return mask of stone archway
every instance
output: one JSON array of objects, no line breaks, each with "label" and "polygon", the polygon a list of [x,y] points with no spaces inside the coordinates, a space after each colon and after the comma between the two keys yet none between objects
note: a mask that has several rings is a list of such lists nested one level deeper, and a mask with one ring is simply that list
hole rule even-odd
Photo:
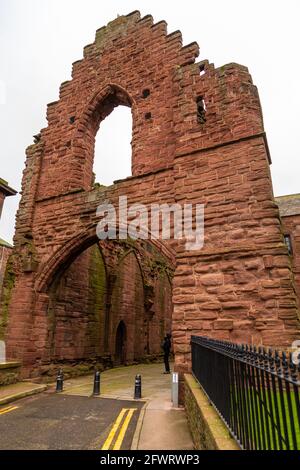
[{"label": "stone archway", "polygon": [[[60,250],[44,265],[36,279],[36,307],[30,340],[31,348],[36,348],[35,365],[34,373],[52,374],[54,364],[63,362],[71,367],[69,373],[77,374],[76,362],[82,370],[89,370],[95,363],[107,365],[114,362],[116,327],[123,318],[127,326],[127,336],[132,347],[127,349],[126,363],[142,359],[147,353],[146,348],[142,347],[142,337],[146,336],[145,320],[149,303],[156,303],[154,289],[148,288],[158,277],[152,266],[156,258],[165,266],[168,274],[174,271],[172,253],[158,241],[151,243],[151,251],[148,246],[149,242],[129,241],[99,241],[95,235],[95,227],[86,233],[76,236]],[[157,308],[157,316],[168,315],[168,322],[171,321],[172,311],[160,312]],[[153,359],[159,355],[160,350],[154,348],[152,352]],[[132,281],[136,272],[136,283]],[[131,259],[131,263],[126,264],[127,259]],[[169,252],[169,258],[164,254]],[[27,370],[32,370],[30,364]]]},{"label": "stone archway", "polygon": [[[196,42],[183,46],[180,32],[168,34],[165,21],[154,24],[151,15],[141,18],[138,11],[118,18],[96,32],[95,41],[84,49],[84,58],[73,64],[72,79],[60,86],[60,100],[48,105],[47,114],[48,125],[28,149],[22,185],[22,197],[17,217],[14,249],[5,282],[4,315],[8,315],[8,327],[6,333],[8,359],[22,359],[24,375],[31,373],[49,353],[46,339],[48,290],[53,275],[95,239],[96,209],[101,202],[108,201],[116,207],[120,196],[127,195],[129,205],[138,202],[148,206],[157,201],[167,204],[205,204],[205,243],[201,250],[191,251],[186,248],[185,240],[165,240],[161,249],[174,253],[176,269],[172,285],[172,300],[174,307],[172,322],[176,370],[182,373],[190,368],[190,335],[199,333],[216,338],[275,346],[289,346],[299,333],[299,312],[287,250],[284,244],[277,205],[274,201],[269,167],[270,157],[264,131],[258,94],[246,67],[233,63],[217,68],[206,60],[195,62],[200,50]],[[133,115],[132,176],[105,188],[93,188],[92,176],[94,138],[101,120],[118,104],[130,105]],[[205,101],[205,117],[198,106]]]},{"label": "stone archway", "polygon": [[116,277],[112,292],[111,303],[112,331],[115,332],[117,326],[122,322],[126,323],[127,339],[128,345],[126,349],[126,358],[128,362],[139,361],[146,355],[144,348],[145,328],[145,309],[144,288],[145,284],[143,276],[143,271],[135,252],[132,250],[128,250],[121,257],[116,268]]},{"label": "stone archway", "polygon": [[47,313],[47,327],[48,333],[47,342],[49,346],[49,363],[66,361],[64,362],[82,361],[89,362],[100,359],[105,353],[104,337],[105,325],[105,303],[107,296],[107,267],[100,245],[94,244],[77,256],[75,260],[66,267],[64,271],[56,275],[48,291],[49,299]]}]

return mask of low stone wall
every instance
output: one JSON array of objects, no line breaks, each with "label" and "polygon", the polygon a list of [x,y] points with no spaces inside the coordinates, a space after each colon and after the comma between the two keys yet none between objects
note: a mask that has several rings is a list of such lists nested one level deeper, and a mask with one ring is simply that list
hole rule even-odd
[{"label": "low stone wall", "polygon": [[[115,367],[120,367],[120,364],[114,363],[110,355],[96,358],[89,361],[83,360],[77,360],[79,361],[71,360],[59,361],[48,364],[41,365],[32,371],[27,371],[22,368],[22,378],[29,377],[34,381],[40,383],[50,383],[55,381],[59,370],[62,369],[64,374],[64,378],[67,379],[93,374],[97,370],[101,372],[105,370],[114,368]],[[126,366],[142,363],[163,363],[163,355],[146,355],[138,361],[129,361],[122,365]]]},{"label": "low stone wall", "polygon": [[18,382],[20,373],[21,364],[18,362],[6,362],[4,363],[0,363],[0,386],[3,385],[9,385]]},{"label": "low stone wall", "polygon": [[28,374],[22,368],[22,373],[24,376],[29,375],[31,379],[40,383],[50,383],[56,381],[57,374],[60,369],[63,371],[65,379],[73,378],[81,376],[93,374],[95,370],[99,370],[101,372],[107,369],[111,369],[113,365],[110,356],[104,356],[100,358],[91,359],[90,361],[80,360],[76,361],[72,360],[59,361],[48,364],[41,365]]},{"label": "low stone wall", "polygon": [[196,449],[205,450],[240,450],[238,445],[230,435],[228,430],[200,387],[197,382],[191,374],[185,374],[184,377],[185,399],[184,399],[187,416],[190,429],[194,443]]}]

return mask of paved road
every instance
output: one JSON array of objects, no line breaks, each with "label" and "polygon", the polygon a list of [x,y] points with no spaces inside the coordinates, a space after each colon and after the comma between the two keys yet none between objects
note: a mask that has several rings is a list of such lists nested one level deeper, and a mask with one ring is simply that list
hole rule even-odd
[{"label": "paved road", "polygon": [[0,407],[0,449],[53,449],[57,450],[62,449],[80,450],[118,449],[126,450],[130,449],[131,444],[138,418],[143,402],[139,402],[120,400],[51,394],[43,394]]}]

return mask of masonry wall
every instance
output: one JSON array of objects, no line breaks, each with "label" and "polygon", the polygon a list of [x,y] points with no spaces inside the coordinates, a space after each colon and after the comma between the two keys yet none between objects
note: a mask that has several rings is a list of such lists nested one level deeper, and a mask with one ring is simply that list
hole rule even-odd
[{"label": "masonry wall", "polygon": [[[274,202],[269,167],[270,160],[257,90],[246,67],[234,63],[216,69],[209,61],[194,62],[200,51],[196,42],[183,47],[180,31],[167,34],[165,21],[154,24],[151,15],[141,19],[138,11],[119,18],[97,31],[94,43],[84,48],[84,58],[73,64],[72,80],[61,84],[59,101],[49,104],[47,112],[48,127],[41,130],[40,141],[28,148],[22,187],[22,198],[18,212],[14,254],[14,281],[9,292],[9,321],[7,339],[9,356],[23,359],[23,373],[28,375],[47,349],[48,308],[51,296],[50,287],[58,272],[77,255],[96,242],[97,206],[108,200],[117,207],[119,196],[127,195],[129,203],[203,203],[205,207],[205,243],[201,250],[188,251],[185,240],[159,240],[151,242],[175,270],[172,294],[173,309],[172,324],[176,369],[182,374],[190,369],[190,335],[199,333],[234,341],[254,342],[268,346],[289,346],[299,333],[298,307],[289,259],[284,245],[277,206]],[[92,171],[95,136],[102,121],[118,105],[131,106],[133,121],[132,150],[132,177],[105,188],[92,188]],[[112,288],[117,276],[112,262],[107,272]],[[151,314],[151,296],[145,299],[149,318]],[[206,112],[199,115],[199,101],[204,100]],[[135,327],[139,328],[141,319],[136,315]],[[155,288],[150,270],[150,289]]]},{"label": "masonry wall", "polygon": [[0,293],[2,288],[4,276],[5,274],[6,265],[8,258],[12,251],[12,247],[11,247],[0,245]]},{"label": "masonry wall", "polygon": [[154,311],[155,313],[150,322],[150,337],[153,339],[150,343],[150,355],[161,351],[161,345],[166,334],[168,333],[172,333],[172,317],[173,313],[172,294],[172,290],[171,281],[165,273],[160,273],[155,283],[154,291],[155,293]]},{"label": "masonry wall", "polygon": [[111,312],[110,314],[112,322],[111,327],[111,351],[115,354],[116,346],[116,334],[119,323],[123,320],[126,330],[126,340],[124,358],[125,362],[131,362],[139,359],[147,354],[146,347],[146,329],[144,324],[145,320],[144,305],[144,289],[142,275],[140,267],[134,253],[130,252],[120,262],[117,268],[117,278],[113,288],[111,302]]},{"label": "masonry wall", "polygon": [[10,247],[0,245],[0,340],[4,340],[5,331],[7,324],[8,319],[7,316],[7,306],[4,307],[2,298],[3,294],[5,297],[5,291],[8,287],[4,286],[3,287],[5,274],[6,272],[7,262],[9,257],[12,252],[12,248]]},{"label": "masonry wall", "polygon": [[[196,203],[199,199],[207,201],[205,229],[205,243],[203,249],[197,254],[180,255],[178,268],[174,281],[175,302],[174,321],[178,324],[177,341],[181,342],[182,335],[186,334],[184,326],[197,334],[206,335],[238,342],[269,345],[281,342],[287,345],[293,328],[297,329],[297,320],[291,321],[292,307],[296,308],[296,301],[292,285],[289,280],[291,276],[291,267],[284,246],[277,244],[282,236],[277,207],[272,200],[272,189],[263,141],[259,139],[255,142],[242,142],[228,146],[221,150],[204,153],[178,160],[177,170],[182,176],[182,185],[176,187],[185,197],[187,185],[190,189],[189,201]],[[196,170],[190,175],[188,168],[192,165]]]},{"label": "masonry wall", "polygon": [[299,213],[294,215],[282,217],[282,221],[283,229],[284,234],[290,235],[292,244],[292,250],[293,250],[291,258],[291,262],[294,275],[295,285],[298,298],[300,301],[300,217]]}]

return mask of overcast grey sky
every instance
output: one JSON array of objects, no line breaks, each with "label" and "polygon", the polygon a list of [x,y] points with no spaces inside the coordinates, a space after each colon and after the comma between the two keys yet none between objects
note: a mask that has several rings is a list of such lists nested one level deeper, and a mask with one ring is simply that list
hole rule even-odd
[{"label": "overcast grey sky", "polygon": [[[200,46],[200,59],[209,59],[216,67],[233,61],[248,66],[260,94],[266,130],[273,162],[271,167],[275,194],[279,195],[300,192],[298,139],[300,134],[299,116],[300,104],[299,80],[300,74],[299,48],[300,42],[300,0],[211,0],[207,1],[191,0],[174,0],[170,1],[154,0],[111,0],[106,2],[98,0],[0,0],[0,111],[1,157],[0,177],[6,179],[13,188],[20,190],[22,172],[24,167],[25,149],[33,141],[32,136],[46,125],[46,103],[57,100],[60,82],[70,79],[71,63],[81,58],[84,46],[94,41],[95,31],[117,16],[138,9],[142,15],[152,14],[155,21],[167,20],[169,33],[180,28],[183,35],[184,45],[196,40]],[[106,183],[129,174],[129,158],[124,155],[124,148],[128,152],[131,135],[130,110],[119,107],[105,122],[98,134],[96,168],[97,180]],[[0,225],[0,237],[11,242],[14,229],[14,217],[19,197],[11,197],[6,200]],[[113,130],[115,126],[121,127],[122,133],[118,140],[113,138]]]}]

